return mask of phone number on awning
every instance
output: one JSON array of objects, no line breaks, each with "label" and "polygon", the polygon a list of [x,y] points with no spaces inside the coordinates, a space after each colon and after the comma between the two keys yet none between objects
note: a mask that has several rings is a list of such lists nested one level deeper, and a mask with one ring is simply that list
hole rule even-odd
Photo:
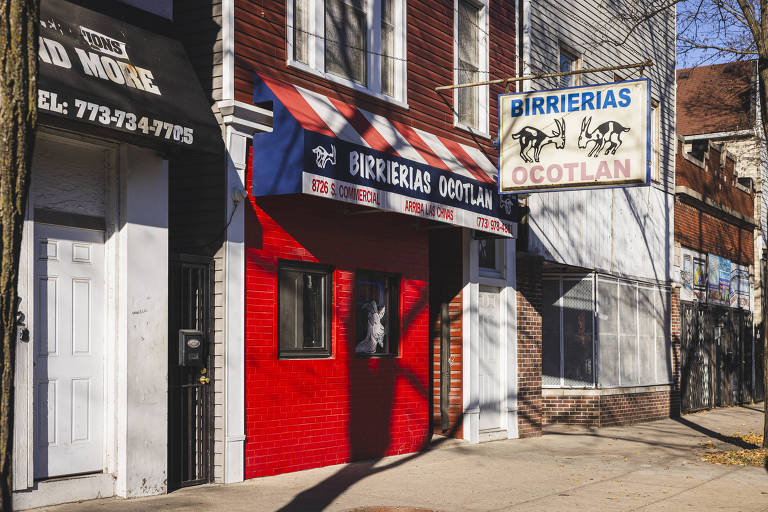
[{"label": "phone number on awning", "polygon": [[[101,123],[106,126],[110,126],[157,137],[175,141],[190,145],[193,144],[194,136],[193,128],[183,126],[143,116],[139,117],[136,114],[79,99],[74,99],[75,118]],[[57,93],[43,90],[38,90],[38,108],[44,110],[68,116],[70,111],[70,106],[68,102],[61,99]]]}]

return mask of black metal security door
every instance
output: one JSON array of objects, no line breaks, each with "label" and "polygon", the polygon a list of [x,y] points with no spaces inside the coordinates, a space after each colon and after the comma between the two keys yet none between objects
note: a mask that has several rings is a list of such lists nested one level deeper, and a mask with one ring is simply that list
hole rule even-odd
[{"label": "black metal security door", "polygon": [[681,303],[681,374],[682,412],[691,412],[712,407],[734,405],[751,401],[757,396],[753,373],[753,325],[751,312],[704,304]]},{"label": "black metal security door", "polygon": [[[177,254],[170,262],[169,289],[169,379],[168,482],[169,490],[210,482],[212,478],[213,452],[213,355],[211,350],[213,321],[213,261],[209,258]],[[185,365],[181,354],[179,330],[201,332],[201,362],[196,365]]]},{"label": "black metal security door", "polygon": [[681,378],[682,408],[683,412],[691,412],[713,407],[713,363],[712,344],[708,340],[712,338],[707,335],[709,330],[708,319],[704,309],[698,307],[694,304],[681,303]]}]

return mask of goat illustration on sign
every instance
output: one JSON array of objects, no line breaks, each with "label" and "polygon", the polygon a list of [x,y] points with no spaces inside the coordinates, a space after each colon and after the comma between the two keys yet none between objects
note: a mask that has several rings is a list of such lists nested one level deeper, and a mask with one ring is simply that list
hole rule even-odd
[{"label": "goat illustration on sign", "polygon": [[594,143],[593,148],[589,151],[588,156],[593,157],[598,157],[602,149],[605,147],[605,155],[611,154],[615,154],[617,149],[622,145],[621,133],[630,131],[630,128],[626,128],[616,121],[606,121],[599,125],[590,133],[589,128],[592,117],[582,118],[581,132],[578,141],[578,147],[585,150],[590,142]]},{"label": "goat illustration on sign", "polygon": [[[532,126],[526,126],[516,133],[511,134],[512,139],[516,140],[520,139],[520,156],[524,162],[528,163],[533,162],[539,162],[540,154],[543,147],[548,144],[553,143],[557,149],[563,149],[565,146],[565,123],[563,119],[555,119],[556,126],[551,135],[547,135],[544,131]],[[528,154],[533,148],[533,158]]]},{"label": "goat illustration on sign", "polygon": [[386,308],[384,305],[380,309],[374,299],[361,305],[361,309],[368,312],[368,324],[366,337],[358,343],[355,349],[355,353],[371,354],[375,354],[379,346],[384,349],[385,328],[382,322]]},{"label": "goat illustration on sign", "polygon": [[324,169],[329,162],[333,165],[337,164],[336,163],[336,148],[332,143],[330,152],[322,146],[315,147],[312,151],[316,157],[316,164],[318,168]]}]

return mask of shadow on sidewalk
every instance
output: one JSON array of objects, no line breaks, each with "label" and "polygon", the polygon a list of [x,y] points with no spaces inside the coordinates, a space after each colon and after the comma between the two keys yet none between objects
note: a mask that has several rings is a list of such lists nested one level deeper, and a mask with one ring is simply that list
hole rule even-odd
[{"label": "shadow on sidewalk", "polygon": [[699,424],[689,420],[684,417],[671,418],[677,422],[681,423],[683,425],[707,436],[718,440],[722,442],[736,446],[742,449],[753,449],[758,447],[751,443],[746,442],[739,437],[735,436],[728,436],[712,430]]},{"label": "shadow on sidewalk", "polygon": [[304,512],[310,510],[322,511],[353,485],[370,476],[401,466],[418,458],[428,451],[438,447],[447,441],[452,440],[461,421],[457,421],[451,432],[445,437],[432,441],[425,442],[420,451],[414,453],[382,466],[375,466],[384,458],[376,458],[364,461],[345,464],[341,469],[329,477],[310,488],[298,494],[287,504],[280,508],[277,512]]}]

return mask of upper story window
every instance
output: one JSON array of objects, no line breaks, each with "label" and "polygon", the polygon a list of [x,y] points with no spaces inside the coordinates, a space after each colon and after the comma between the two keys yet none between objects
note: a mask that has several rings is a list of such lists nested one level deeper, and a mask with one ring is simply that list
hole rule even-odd
[{"label": "upper story window", "polygon": [[[580,59],[576,52],[560,44],[559,61],[559,72],[570,72],[580,69]],[[559,86],[562,87],[571,87],[581,85],[580,79],[580,75],[565,75],[560,77]]]},{"label": "upper story window", "polygon": [[288,0],[287,45],[288,64],[321,75],[325,78],[374,95],[405,102],[405,0]]},{"label": "upper story window", "polygon": [[[478,3],[471,0],[455,0],[455,46],[454,50],[455,80],[458,84],[470,83],[487,80],[488,72],[488,11],[487,0]],[[488,133],[488,86],[475,86],[455,89],[454,104],[456,125],[483,134]]]}]

